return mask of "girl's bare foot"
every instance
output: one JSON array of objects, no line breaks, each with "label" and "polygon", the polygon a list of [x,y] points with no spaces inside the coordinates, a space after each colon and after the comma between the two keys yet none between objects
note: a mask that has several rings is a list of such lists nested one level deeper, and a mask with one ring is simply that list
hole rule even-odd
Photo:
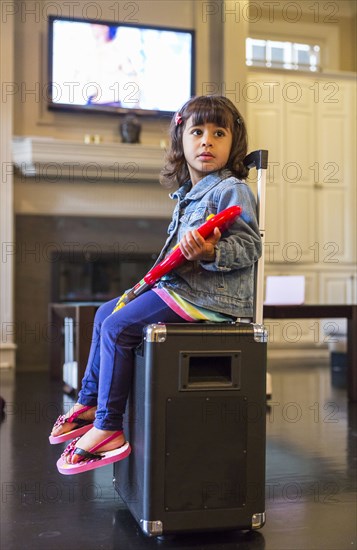
[{"label": "girl's bare foot", "polygon": [[[70,422],[58,423],[56,422],[52,429],[51,435],[56,437],[71,431],[77,427],[77,423],[75,422]],[[77,418],[83,420],[94,421],[95,415],[96,407],[91,407],[91,408],[82,412]],[[70,418],[73,414],[79,410],[84,408],[83,404],[76,403],[64,416],[64,418]]]},{"label": "girl's bare foot", "polygon": [[[93,448],[112,435],[116,433],[115,429],[114,431],[101,430],[93,427],[76,442],[75,447],[91,452]],[[124,445],[126,441],[124,433],[122,431],[118,436],[112,439],[111,441],[96,448],[94,452],[99,453],[116,449]],[[66,462],[74,464],[81,460],[81,456],[76,454],[69,453],[65,458]]]}]

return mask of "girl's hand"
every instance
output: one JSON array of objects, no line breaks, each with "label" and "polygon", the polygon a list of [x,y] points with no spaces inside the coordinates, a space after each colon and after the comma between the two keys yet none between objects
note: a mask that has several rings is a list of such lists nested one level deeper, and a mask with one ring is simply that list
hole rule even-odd
[{"label": "girl's hand", "polygon": [[188,231],[183,237],[180,242],[180,248],[185,258],[191,261],[197,260],[210,261],[214,261],[215,257],[215,246],[221,237],[221,233],[217,227],[216,227],[211,235],[206,240],[201,236],[197,230]]}]

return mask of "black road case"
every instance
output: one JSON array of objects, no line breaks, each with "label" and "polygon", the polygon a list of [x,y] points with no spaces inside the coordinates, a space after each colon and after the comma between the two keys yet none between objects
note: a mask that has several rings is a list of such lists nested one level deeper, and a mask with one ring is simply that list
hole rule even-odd
[{"label": "black road case", "polygon": [[[142,348],[137,354],[132,386],[124,423],[124,430],[133,449],[129,458],[114,464],[114,486],[145,533],[154,536],[181,532],[238,529],[257,529],[264,525],[265,517],[266,374],[267,334],[262,322],[264,264],[264,255],[257,264],[256,275],[254,316],[251,322],[174,324],[153,324],[146,328]],[[247,157],[246,164],[249,168],[256,167],[258,171],[258,216],[263,245],[265,230],[265,179],[267,164],[267,151],[256,151]]]},{"label": "black road case", "polygon": [[114,486],[146,534],[157,535],[187,531],[261,528],[265,520],[265,413],[266,333],[264,329],[247,324],[217,326],[217,324],[186,324],[147,326],[142,354],[137,355],[135,373],[125,421],[125,431],[132,447],[132,454],[125,460],[114,465]]}]

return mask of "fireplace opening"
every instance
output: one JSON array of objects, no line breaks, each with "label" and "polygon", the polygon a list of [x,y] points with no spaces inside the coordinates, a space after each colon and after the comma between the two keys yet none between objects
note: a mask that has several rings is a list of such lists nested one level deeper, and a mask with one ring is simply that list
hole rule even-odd
[{"label": "fireplace opening", "polygon": [[51,268],[51,302],[86,302],[107,301],[117,297],[140,281],[154,264],[157,254],[151,253],[133,253],[123,254],[102,252],[93,254],[86,254],[74,252],[61,252],[52,257]]}]

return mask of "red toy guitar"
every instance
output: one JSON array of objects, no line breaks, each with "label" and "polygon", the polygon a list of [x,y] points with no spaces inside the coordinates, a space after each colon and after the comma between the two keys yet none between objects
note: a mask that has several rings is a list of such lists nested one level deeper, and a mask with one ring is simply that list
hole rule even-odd
[{"label": "red toy guitar", "polygon": [[[167,257],[149,271],[142,280],[126,293],[122,295],[113,311],[113,313],[121,308],[154,285],[161,277],[180,265],[186,260],[178,244]],[[204,224],[197,229],[201,236],[206,239],[213,231],[217,227],[223,231],[241,214],[242,210],[240,206],[232,206],[222,211],[215,215],[211,215]]]}]

